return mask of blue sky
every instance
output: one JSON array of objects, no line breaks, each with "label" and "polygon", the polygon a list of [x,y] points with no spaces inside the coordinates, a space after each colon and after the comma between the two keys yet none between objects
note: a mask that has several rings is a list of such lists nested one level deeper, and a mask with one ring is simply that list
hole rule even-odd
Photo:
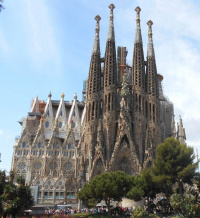
[{"label": "blue sky", "polygon": [[174,104],[176,118],[176,122],[181,114],[187,137],[187,143],[196,148],[200,148],[200,136],[199,132],[200,126],[200,72],[199,68],[200,58],[200,2],[193,0],[178,0],[174,1],[164,0],[115,0],[111,1],[105,0],[16,0],[4,0],[5,9],[0,14],[0,95],[1,99],[0,116],[0,148],[1,158],[0,169],[10,169],[15,136],[20,135],[21,127],[18,122],[22,117],[26,117],[31,107],[31,101],[36,95],[41,100],[46,100],[50,91],[52,92],[52,99],[60,99],[63,92],[65,93],[65,100],[72,100],[75,92],[81,101],[82,82],[88,75],[90,58],[93,44],[95,24],[94,18],[98,13],[101,17],[100,26],[100,35],[101,53],[104,57],[109,18],[108,4],[114,3],[116,7],[114,11],[114,19],[116,42],[116,46],[126,46],[128,50],[128,62],[132,62],[133,47],[135,31],[135,6],[141,6],[141,24],[145,58],[147,43],[147,21],[151,19],[153,23],[153,36],[158,72],[164,76],[163,84],[165,93]]}]

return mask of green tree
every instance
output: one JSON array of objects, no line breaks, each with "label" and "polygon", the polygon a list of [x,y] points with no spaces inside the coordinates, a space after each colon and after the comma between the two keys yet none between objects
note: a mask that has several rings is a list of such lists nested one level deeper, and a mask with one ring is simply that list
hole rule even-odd
[{"label": "green tree", "polygon": [[[21,215],[23,211],[27,209],[32,206],[33,206],[34,202],[33,198],[31,194],[31,191],[29,186],[25,186],[23,183],[24,180],[21,178],[19,178],[19,182],[18,184],[14,184],[11,182],[6,181],[4,178],[4,176],[1,176],[0,179],[0,205],[0,215],[4,217],[6,217],[8,215],[12,215],[13,217]],[[0,172],[0,175],[2,175],[2,172]]]},{"label": "green tree", "polygon": [[131,189],[127,194],[126,196],[131,199],[135,200],[133,201],[138,201],[142,200],[143,197],[147,197],[148,203],[148,213],[150,213],[151,205],[150,198],[155,197],[155,196],[158,191],[156,183],[154,181],[153,176],[150,169],[144,169],[141,173],[134,177],[133,185]]},{"label": "green tree", "polygon": [[143,218],[148,217],[147,212],[140,206],[138,206],[133,212],[131,218]]},{"label": "green tree", "polygon": [[186,191],[183,196],[183,200],[180,195],[181,194],[174,193],[176,194],[171,195],[170,199],[170,203],[176,214],[177,213],[181,213],[183,217],[190,218],[197,217],[199,214],[199,208],[200,204],[196,201],[196,196],[192,195],[189,191]]},{"label": "green tree", "polygon": [[166,193],[170,194],[169,191],[172,184],[178,183],[178,186],[179,192],[182,198],[183,198],[183,183],[193,184],[192,183],[192,181],[196,173],[196,168],[197,170],[198,163],[194,163],[195,156],[193,150],[193,148],[188,146],[184,144],[180,144],[180,142],[172,137],[167,139],[157,147],[157,155],[155,160],[154,161],[154,165],[152,168],[154,175],[155,175],[154,180],[159,186],[160,184],[160,189]]},{"label": "green tree", "polygon": [[112,199],[119,201],[123,198],[130,189],[131,185],[133,181],[132,180],[133,177],[128,175],[121,171],[116,171],[118,172],[106,172],[99,175],[93,178],[90,182],[85,184],[82,189],[78,194],[78,198],[83,201],[86,202],[92,199],[96,199],[97,202],[104,200],[107,206],[108,210],[108,215],[110,215],[110,204]]}]

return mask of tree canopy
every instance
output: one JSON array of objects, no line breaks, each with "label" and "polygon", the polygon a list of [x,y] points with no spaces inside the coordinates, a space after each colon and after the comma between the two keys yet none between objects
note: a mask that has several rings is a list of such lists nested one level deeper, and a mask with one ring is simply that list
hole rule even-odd
[{"label": "tree canopy", "polygon": [[91,199],[96,199],[97,202],[104,200],[108,208],[108,214],[110,214],[110,203],[112,199],[116,200],[118,201],[122,199],[130,189],[131,185],[133,181],[133,177],[128,175],[121,171],[116,171],[118,172],[108,172],[102,173],[99,175],[93,178],[90,182],[85,184],[82,189],[78,194],[78,198],[83,201],[86,202]]},{"label": "tree canopy", "polygon": [[33,206],[34,202],[33,197],[32,198],[30,187],[24,185],[24,181],[21,177],[16,180],[20,183],[16,184],[11,183],[13,182],[6,181],[5,176],[5,172],[3,171],[1,172],[0,173],[0,215],[6,217],[6,215],[12,215],[13,217],[21,215],[22,212],[32,206]]},{"label": "tree canopy", "polygon": [[195,156],[193,150],[193,148],[181,143],[177,140],[175,138],[171,137],[172,138],[168,138],[162,143],[157,147],[157,155],[155,160],[154,161],[154,165],[152,169],[154,175],[154,179],[160,186],[161,190],[166,188],[177,182],[179,186],[179,190],[181,195],[182,191],[182,183],[185,183],[192,184],[192,180],[195,176],[198,163],[194,163]]}]

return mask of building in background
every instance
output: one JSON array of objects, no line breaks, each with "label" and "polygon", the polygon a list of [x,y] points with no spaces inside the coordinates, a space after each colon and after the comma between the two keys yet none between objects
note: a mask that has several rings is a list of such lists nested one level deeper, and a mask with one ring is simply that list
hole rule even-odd
[{"label": "building in background", "polygon": [[103,172],[121,170],[131,175],[137,174],[145,167],[150,167],[156,155],[156,146],[169,136],[174,136],[184,143],[186,139],[181,117],[177,130],[174,121],[174,112],[173,105],[162,92],[162,83],[163,77],[157,73],[152,33],[152,21],[148,21],[148,35],[147,58],[144,58],[143,45],[140,23],[140,8],[136,7],[136,25],[132,67],[126,64],[127,47],[119,47],[116,54],[113,10],[116,6],[110,4],[110,19],[105,54],[102,58],[100,52],[99,34],[100,26],[100,15],[95,17],[96,22],[95,35],[88,78],[83,87],[83,100],[78,102],[76,93],[72,101],[65,101],[63,93],[60,100],[51,100],[53,95],[49,94],[47,102],[40,100],[36,97],[32,103],[32,107],[27,117],[20,122],[22,126],[21,136],[15,142],[11,168],[14,172],[16,177],[22,174],[27,184],[38,187],[37,203],[70,204],[77,203],[76,193],[86,181]]}]

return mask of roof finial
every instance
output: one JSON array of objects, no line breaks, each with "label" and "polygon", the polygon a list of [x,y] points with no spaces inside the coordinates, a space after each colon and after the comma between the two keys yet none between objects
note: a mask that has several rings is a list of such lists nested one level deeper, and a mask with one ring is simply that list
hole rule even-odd
[{"label": "roof finial", "polygon": [[140,25],[140,13],[141,9],[138,5],[135,9],[135,10],[137,13],[136,17],[136,21],[137,25],[141,26]]},{"label": "roof finial", "polygon": [[65,96],[63,92],[61,95],[61,98],[64,98]]},{"label": "roof finial", "polygon": [[150,19],[147,23],[148,27],[149,25],[148,34],[148,39],[149,37],[148,42],[147,57],[150,57],[155,58],[154,48],[153,43],[152,34],[153,36],[152,31],[152,27],[153,23]]},{"label": "roof finial", "polygon": [[108,7],[111,9],[110,12],[110,19],[112,22],[114,17],[113,14],[113,10],[115,7],[115,5],[114,4],[110,4]]},{"label": "roof finial", "polygon": [[74,99],[78,100],[77,99],[77,93],[74,94]]},{"label": "roof finial", "polygon": [[135,43],[140,42],[142,43],[142,38],[140,24],[140,13],[141,9],[138,5],[135,9],[136,13],[137,11],[136,18],[136,26],[135,39]]},{"label": "roof finial", "polygon": [[95,18],[96,22],[95,32],[95,36],[94,41],[92,54],[96,53],[100,53],[100,49],[99,36],[99,30],[100,30],[99,26],[99,22],[101,19],[101,18],[98,14]]},{"label": "roof finial", "polygon": [[96,20],[96,25],[95,32],[98,33],[99,33],[99,22],[101,19],[101,18],[98,14],[97,17],[96,15],[94,19]]},{"label": "roof finial", "polygon": [[52,96],[51,91],[48,96],[50,99]]},{"label": "roof finial", "polygon": [[115,7],[115,5],[114,4],[110,4],[109,6],[110,10],[110,20],[108,34],[107,40],[115,40],[114,29],[113,18],[114,20],[113,10]]},{"label": "roof finial", "polygon": [[148,27],[149,25],[148,34],[149,38],[152,38],[152,34],[153,36],[152,31],[152,27],[153,23],[150,19],[147,23]]}]

